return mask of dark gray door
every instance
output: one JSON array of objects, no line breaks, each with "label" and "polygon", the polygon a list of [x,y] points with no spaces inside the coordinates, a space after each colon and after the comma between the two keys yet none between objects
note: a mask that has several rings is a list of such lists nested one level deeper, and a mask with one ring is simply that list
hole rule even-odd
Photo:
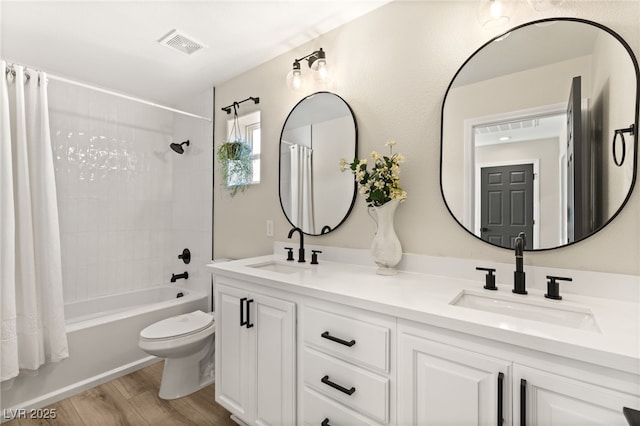
[{"label": "dark gray door", "polygon": [[533,181],[534,177],[532,164],[516,165],[481,168],[481,238],[497,246],[514,248],[514,240],[520,232],[525,232],[527,248],[531,250],[533,241]]},{"label": "dark gray door", "polygon": [[591,154],[582,133],[581,90],[581,76],[573,77],[567,107],[567,238],[568,242],[578,241],[591,233],[590,219],[591,211],[591,178],[590,174]]}]

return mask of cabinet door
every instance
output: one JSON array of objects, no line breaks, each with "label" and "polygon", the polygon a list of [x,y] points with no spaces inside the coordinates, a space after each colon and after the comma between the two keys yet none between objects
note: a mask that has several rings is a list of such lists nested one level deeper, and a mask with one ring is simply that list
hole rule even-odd
[{"label": "cabinet door", "polygon": [[[398,343],[398,425],[440,426],[447,425],[509,425],[511,417],[510,410],[510,362],[486,356],[439,343],[410,333],[400,332]],[[505,422],[498,421],[500,416]]]},{"label": "cabinet door", "polygon": [[250,320],[255,326],[249,329],[256,341],[256,356],[255,360],[256,370],[256,411],[255,424],[264,425],[294,425],[295,418],[295,305],[288,301],[255,294],[250,296],[254,302],[250,304]]},{"label": "cabinet door", "polygon": [[241,325],[241,306],[244,311],[245,302],[243,299],[248,297],[247,292],[231,287],[218,284],[216,292],[216,321],[215,350],[215,400],[244,421],[251,421],[252,415],[255,363],[255,345],[245,325]]},{"label": "cabinet door", "polygon": [[586,425],[627,426],[622,410],[624,406],[635,408],[640,402],[636,397],[591,384],[535,369],[518,365],[514,365],[513,371],[515,396],[514,401],[514,424],[518,426],[532,425],[558,426],[563,425],[588,426]]}]

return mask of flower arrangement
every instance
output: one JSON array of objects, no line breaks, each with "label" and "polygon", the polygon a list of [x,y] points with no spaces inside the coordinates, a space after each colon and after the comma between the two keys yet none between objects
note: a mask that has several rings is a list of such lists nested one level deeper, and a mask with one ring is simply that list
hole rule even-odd
[{"label": "flower arrangement", "polygon": [[393,154],[393,148],[396,141],[390,140],[385,144],[389,149],[389,156],[381,156],[378,152],[374,151],[370,154],[373,161],[373,166],[371,170],[366,169],[368,165],[367,159],[359,159],[355,158],[350,164],[345,159],[341,159],[340,168],[343,172],[348,169],[353,173],[359,188],[359,192],[365,196],[368,206],[381,206],[392,200],[398,200],[402,201],[406,198],[407,194],[399,185],[400,164],[404,162],[405,157],[398,153]]}]

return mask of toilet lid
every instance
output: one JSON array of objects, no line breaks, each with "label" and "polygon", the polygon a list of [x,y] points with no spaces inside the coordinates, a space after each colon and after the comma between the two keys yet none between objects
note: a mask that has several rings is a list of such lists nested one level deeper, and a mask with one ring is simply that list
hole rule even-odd
[{"label": "toilet lid", "polygon": [[172,338],[197,332],[207,328],[214,322],[213,315],[198,310],[193,312],[169,318],[155,323],[147,327],[140,332],[140,337],[147,340],[154,340]]}]

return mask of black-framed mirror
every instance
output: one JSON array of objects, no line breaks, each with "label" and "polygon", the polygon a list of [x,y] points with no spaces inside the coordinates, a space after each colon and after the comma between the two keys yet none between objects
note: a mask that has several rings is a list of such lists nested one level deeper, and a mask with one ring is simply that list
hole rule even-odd
[{"label": "black-framed mirror", "polygon": [[332,231],[342,224],[350,212],[355,201],[356,187],[352,174],[340,172],[340,158],[357,158],[357,126],[355,117],[349,105],[339,96],[330,92],[317,92],[302,99],[290,112],[283,126],[280,139],[279,182],[279,193],[282,210],[290,223],[310,235],[321,235]]},{"label": "black-framed mirror", "polygon": [[511,248],[518,233],[526,232],[526,250],[546,250],[571,244],[589,237],[611,222],[625,205],[633,189],[637,173],[638,63],[630,47],[617,33],[599,23],[573,18],[551,18],[520,25],[484,44],[458,70],[447,89],[442,108],[440,182],[444,201],[451,214],[460,225],[476,237],[495,246]]}]

